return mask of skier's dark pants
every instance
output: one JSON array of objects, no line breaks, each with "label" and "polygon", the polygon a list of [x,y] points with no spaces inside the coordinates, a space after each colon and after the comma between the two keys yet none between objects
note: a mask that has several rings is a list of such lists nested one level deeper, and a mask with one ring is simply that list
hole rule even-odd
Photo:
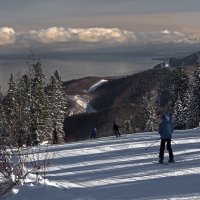
[{"label": "skier's dark pants", "polygon": [[172,159],[174,158],[172,149],[171,144],[171,139],[161,139],[160,148],[159,158],[162,160],[164,159],[164,153],[165,147],[165,143],[167,143],[167,149],[169,154],[169,158]]},{"label": "skier's dark pants", "polygon": [[119,130],[114,130],[116,137],[120,137],[121,135],[119,132]]},{"label": "skier's dark pants", "polygon": [[95,139],[96,138],[96,134],[92,134],[91,137],[91,139]]}]

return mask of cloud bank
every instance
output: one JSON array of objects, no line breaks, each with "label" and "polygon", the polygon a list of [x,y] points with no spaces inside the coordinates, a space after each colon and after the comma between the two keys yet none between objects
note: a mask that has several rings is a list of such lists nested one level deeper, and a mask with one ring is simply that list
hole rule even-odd
[{"label": "cloud bank", "polygon": [[17,41],[20,42],[26,40],[26,42],[32,41],[34,40],[38,42],[45,43],[66,42],[75,42],[96,43],[102,42],[109,43],[120,43],[131,42],[136,40],[136,38],[133,32],[125,31],[127,30],[122,30],[115,28],[99,28],[77,29],[66,29],[63,27],[52,27],[47,29],[43,29],[38,31],[33,30],[27,33],[23,33],[24,37],[21,37],[21,41]]},{"label": "cloud bank", "polygon": [[166,29],[159,32],[133,32],[116,28],[84,28],[86,29],[79,28],[73,29],[69,28],[59,27],[52,27],[45,29],[37,30],[33,30],[26,32],[19,32],[15,31],[13,27],[0,27],[0,46],[13,44],[16,45],[25,45],[30,46],[34,44],[43,44],[62,43],[66,44],[71,42],[76,43],[87,44],[115,45],[121,45],[125,44],[128,45],[144,43],[146,44],[151,43],[195,43],[199,42],[199,38],[194,38],[187,34],[181,32],[175,31],[171,31]]},{"label": "cloud bank", "polygon": [[171,31],[167,29],[166,29],[159,32],[141,32],[136,35],[138,41],[139,41],[146,44],[151,43],[184,43],[188,43],[193,44],[191,43],[195,43],[199,40],[196,38],[194,38],[188,34],[177,31]]},{"label": "cloud bank", "polygon": [[1,28],[0,26],[0,45],[11,44],[13,44],[15,41],[16,33],[14,29],[10,27],[3,27]]}]

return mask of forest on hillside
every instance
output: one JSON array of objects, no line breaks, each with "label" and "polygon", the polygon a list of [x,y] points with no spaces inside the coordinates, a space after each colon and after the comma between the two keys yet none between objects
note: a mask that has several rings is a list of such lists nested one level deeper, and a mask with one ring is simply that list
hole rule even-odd
[{"label": "forest on hillside", "polygon": [[[92,126],[96,126],[98,130],[98,137],[112,135],[112,128],[113,122],[117,122],[120,126],[120,131],[123,133],[131,133],[156,130],[162,113],[167,112],[172,118],[175,129],[179,129],[192,128],[198,126],[200,118],[199,115],[199,109],[200,105],[199,100],[200,95],[199,93],[200,89],[199,80],[200,68],[198,64],[191,67],[172,67],[157,69],[152,69],[136,74],[120,78],[110,80],[91,93],[92,98],[90,102],[92,106],[98,112],[94,113],[83,113],[70,116],[65,118],[65,129],[66,137],[69,141],[74,140],[80,140],[89,138]],[[76,85],[80,82],[77,80]]]},{"label": "forest on hillside", "polygon": [[57,70],[50,78],[48,84],[45,84],[45,77],[42,67],[42,62],[38,59],[33,59],[30,63],[28,72],[14,80],[12,73],[9,80],[9,90],[4,94],[0,92],[0,129],[1,143],[5,144],[7,143],[16,146],[21,146],[25,145],[30,146],[38,144],[47,141],[52,144],[53,138],[53,130],[56,128],[58,136],[58,144],[67,141],[76,141],[90,138],[91,131],[92,127],[96,126],[98,131],[98,137],[107,136],[112,135],[112,123],[117,122],[120,126],[121,133],[132,133],[156,130],[162,112],[168,112],[173,120],[175,129],[181,129],[192,128],[198,126],[200,119],[200,65],[198,64],[189,69],[185,67],[172,67],[157,69],[151,69],[140,73],[118,78],[110,78],[106,83],[89,93],[89,103],[96,111],[92,113],[86,111],[68,116],[70,104],[68,100],[69,95],[76,95],[78,91],[80,96],[86,94],[84,91],[90,86],[91,82],[95,83],[99,78],[95,78],[88,77],[67,82],[63,82]]},{"label": "forest on hillside", "polygon": [[63,123],[65,115],[66,103],[63,91],[63,83],[59,74],[56,70],[52,76],[51,76],[47,85],[45,83],[45,76],[43,72],[41,60],[37,59],[32,59],[29,65],[29,69],[28,73],[24,74],[20,77],[14,80],[13,74],[10,75],[8,91],[4,94],[1,91],[0,96],[0,130],[1,144],[6,145],[10,145],[22,147],[24,145],[28,146],[37,145],[45,141],[49,141],[51,144],[53,140],[53,136],[52,132],[56,127],[58,140],[59,143],[64,142],[64,136]]}]

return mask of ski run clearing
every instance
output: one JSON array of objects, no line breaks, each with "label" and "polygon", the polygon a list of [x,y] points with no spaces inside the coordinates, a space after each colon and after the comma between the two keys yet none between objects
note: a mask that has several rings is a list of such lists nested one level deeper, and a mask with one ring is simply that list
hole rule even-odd
[{"label": "ski run clearing", "polygon": [[108,82],[108,80],[105,80],[103,79],[101,80],[95,84],[91,86],[88,90],[88,92],[93,92],[94,91],[99,87],[104,84]]},{"label": "ski run clearing", "polygon": [[[140,200],[159,199],[171,199],[175,200],[186,199],[200,199],[200,128],[191,130],[175,131],[172,144],[176,163],[172,163],[167,165],[155,164],[158,160],[159,140],[149,148],[145,149],[159,138],[157,132],[123,135],[119,139],[114,136],[59,145],[48,146],[48,154],[52,159],[46,175],[46,179],[40,180],[40,183],[35,183],[33,175],[28,177],[27,184],[18,186],[12,190],[13,194],[6,199],[13,200],[42,200],[46,199],[51,200],[128,200],[138,199]],[[35,147],[36,152],[40,147],[41,156],[45,157],[46,151],[46,146]],[[165,150],[165,161],[168,161],[168,154]]]}]

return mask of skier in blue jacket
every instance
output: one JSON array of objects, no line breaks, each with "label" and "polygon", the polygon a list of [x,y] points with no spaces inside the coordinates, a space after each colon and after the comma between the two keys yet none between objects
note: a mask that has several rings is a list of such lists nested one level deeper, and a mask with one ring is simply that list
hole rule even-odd
[{"label": "skier in blue jacket", "polygon": [[173,130],[173,126],[171,121],[168,115],[164,114],[162,116],[162,120],[160,124],[159,123],[159,127],[158,131],[160,135],[161,139],[160,147],[159,158],[159,163],[163,163],[164,157],[165,144],[167,143],[167,149],[169,154],[169,158],[168,162],[174,162],[174,157],[171,145],[171,142]]},{"label": "skier in blue jacket", "polygon": [[95,139],[97,134],[97,129],[98,128],[94,127],[92,129],[91,135],[91,139]]}]

